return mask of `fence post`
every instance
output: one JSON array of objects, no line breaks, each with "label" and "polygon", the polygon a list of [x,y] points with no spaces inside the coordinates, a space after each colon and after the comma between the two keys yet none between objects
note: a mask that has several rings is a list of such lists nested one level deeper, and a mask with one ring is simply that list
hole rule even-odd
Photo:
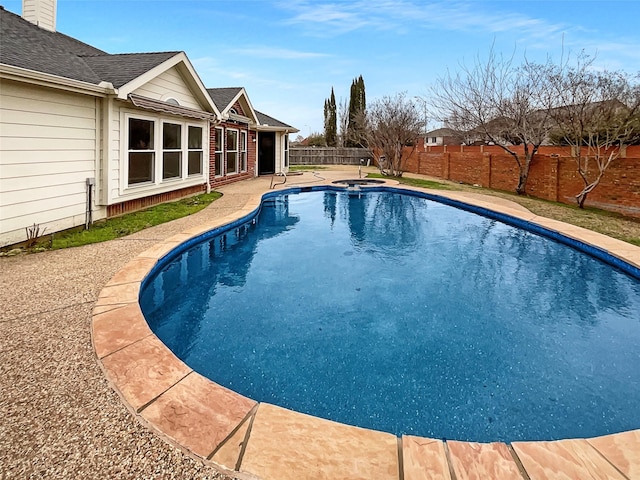
[{"label": "fence post", "polygon": [[443,151],[443,177],[448,180],[450,180],[450,154],[445,151],[444,153]]},{"label": "fence post", "polygon": [[558,154],[553,154],[546,157],[548,164],[547,186],[548,188],[548,200],[558,202],[559,200],[558,194],[559,188],[559,180],[560,176],[559,172],[560,164],[560,158]]},{"label": "fence post", "polygon": [[482,153],[482,180],[481,186],[487,188],[491,188],[491,183],[492,157],[491,153]]}]

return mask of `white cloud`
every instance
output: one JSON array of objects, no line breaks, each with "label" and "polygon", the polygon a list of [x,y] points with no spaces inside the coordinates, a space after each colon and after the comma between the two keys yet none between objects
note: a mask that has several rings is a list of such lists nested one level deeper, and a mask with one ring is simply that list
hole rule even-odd
[{"label": "white cloud", "polygon": [[313,59],[330,57],[331,55],[323,53],[301,51],[279,48],[275,48],[263,46],[251,46],[239,49],[232,49],[231,52],[243,55],[250,56],[273,59],[296,60]]},{"label": "white cloud", "polygon": [[[285,23],[291,25],[297,25],[307,29],[308,34],[327,36],[335,36],[365,28],[371,28],[379,30],[395,30],[401,33],[422,28],[452,31],[480,31],[492,33],[509,32],[526,33],[532,36],[541,36],[558,35],[568,26],[503,10],[486,11],[486,4],[466,2],[435,2],[425,3],[407,0],[367,1],[321,3],[302,0],[278,4],[283,9],[294,13]],[[484,5],[485,11],[480,10]]]}]

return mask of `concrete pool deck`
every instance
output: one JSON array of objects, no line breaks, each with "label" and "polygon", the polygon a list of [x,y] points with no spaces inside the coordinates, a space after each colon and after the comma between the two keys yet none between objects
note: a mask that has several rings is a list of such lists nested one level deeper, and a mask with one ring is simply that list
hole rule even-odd
[{"label": "concrete pool deck", "polygon": [[[249,213],[258,206],[261,195],[269,190],[270,178],[261,178],[221,187],[224,196],[199,214],[155,227],[123,239],[96,245],[35,255],[0,259],[2,367],[0,470],[10,477],[73,476],[86,478],[129,477],[285,479],[416,479],[420,478],[463,479],[627,479],[640,478],[640,430],[591,439],[484,444],[449,441],[394,435],[343,425],[250,400],[205,379],[178,360],[150,331],[138,306],[139,284],[160,257],[183,241]],[[517,216],[599,246],[640,267],[640,248],[573,226],[535,216],[526,209],[505,200],[474,194],[438,191],[433,193]],[[354,178],[355,169],[318,172],[325,180],[306,174],[292,177],[276,189],[329,183],[335,179]],[[108,385],[114,386],[131,414],[127,413]],[[108,379],[108,384],[95,364],[96,355]],[[157,440],[161,436],[177,449]],[[92,344],[87,336],[91,327]]]}]

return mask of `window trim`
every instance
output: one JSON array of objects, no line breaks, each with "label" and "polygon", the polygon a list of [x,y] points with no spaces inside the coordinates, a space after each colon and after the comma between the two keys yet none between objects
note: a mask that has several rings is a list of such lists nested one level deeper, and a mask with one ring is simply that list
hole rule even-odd
[{"label": "window trim", "polygon": [[[240,137],[238,129],[227,128],[225,131],[225,138],[226,142],[225,149],[225,157],[226,175],[230,175],[239,173],[239,147]],[[228,135],[233,132],[235,132],[236,144],[234,149],[229,149]],[[229,171],[229,153],[235,153],[235,157],[236,159],[235,164],[235,168],[233,171]]]},{"label": "window trim", "polygon": [[[162,140],[160,153],[162,154],[162,160],[160,180],[161,183],[179,180],[185,178],[184,173],[185,147],[184,135],[185,137],[185,130],[183,127],[187,125],[186,123],[180,123],[173,120],[161,119],[161,126]],[[180,129],[180,133],[178,139],[180,147],[176,149],[166,149],[164,146],[164,131],[165,125],[177,125]],[[170,177],[165,177],[164,158],[165,153],[179,153],[178,171],[178,175]]]},{"label": "window trim", "polygon": [[248,144],[247,146],[248,132],[245,130],[240,130],[240,143],[239,147],[240,153],[240,167],[239,171],[245,173],[248,169]]},{"label": "window trim", "polygon": [[289,166],[289,141],[288,134],[284,134],[286,135],[283,135],[283,140],[284,146],[283,144],[284,150],[284,168],[288,168]]},{"label": "window trim", "polygon": [[[225,176],[226,157],[225,152],[225,129],[222,127],[215,127],[215,135],[214,139],[215,143],[214,158],[214,175],[217,179]],[[220,155],[220,173],[218,174],[215,173],[217,160],[218,155]],[[217,141],[217,136],[218,130],[220,133],[220,142]]]},{"label": "window trim", "polygon": [[[207,130],[204,126],[187,123],[186,126],[186,151],[187,155],[186,162],[186,173],[185,177],[189,178],[190,177],[202,176],[204,174],[205,148],[205,139],[204,135],[206,130]],[[201,144],[200,148],[193,148],[193,149],[189,147],[189,132],[191,128],[196,128],[200,129],[201,133]],[[189,171],[189,157],[191,152],[200,152],[200,170],[198,173],[190,174]]]},{"label": "window trim", "polygon": [[[120,129],[125,133],[122,142],[124,153],[125,153],[122,160],[123,180],[125,188],[129,189],[155,185],[157,181],[157,171],[156,167],[158,162],[157,156],[158,128],[158,119],[152,116],[144,115],[136,115],[126,114],[123,122],[124,128]],[[129,166],[131,152],[149,152],[153,154],[153,158],[151,167],[152,177],[151,181],[133,183],[129,183],[129,175],[130,171]],[[130,136],[130,119],[147,121],[152,123],[153,133],[153,144],[149,150],[132,150],[129,148]]]},{"label": "window trim", "polygon": [[[208,150],[209,146],[208,138],[209,122],[199,122],[180,117],[165,116],[161,114],[155,115],[135,110],[122,109],[120,113],[120,141],[119,180],[120,188],[116,197],[144,196],[143,192],[164,191],[173,190],[177,187],[170,185],[178,183],[188,186],[206,182]],[[133,150],[129,149],[130,132],[129,125],[130,118],[152,122],[153,126],[153,142],[152,149],[143,151],[153,153],[153,163],[152,168],[153,180],[144,182],[129,184],[129,153]],[[167,123],[181,125],[181,153],[180,176],[163,179],[163,136],[163,126]],[[188,175],[188,131],[190,126],[200,128],[202,135],[202,154],[201,173]]]}]

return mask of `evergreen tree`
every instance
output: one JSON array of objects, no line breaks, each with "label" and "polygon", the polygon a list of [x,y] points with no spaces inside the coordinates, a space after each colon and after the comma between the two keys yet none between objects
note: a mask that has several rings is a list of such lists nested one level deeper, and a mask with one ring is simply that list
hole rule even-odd
[{"label": "evergreen tree", "polygon": [[324,113],[325,139],[328,147],[333,147],[337,146],[337,113],[335,97],[333,88],[332,87],[330,99],[325,100]]},{"label": "evergreen tree", "polygon": [[349,112],[349,121],[347,129],[347,136],[345,145],[349,147],[354,147],[365,146],[364,135],[364,126],[359,124],[366,109],[366,98],[364,81],[361,74],[358,78],[353,80],[350,91]]}]

